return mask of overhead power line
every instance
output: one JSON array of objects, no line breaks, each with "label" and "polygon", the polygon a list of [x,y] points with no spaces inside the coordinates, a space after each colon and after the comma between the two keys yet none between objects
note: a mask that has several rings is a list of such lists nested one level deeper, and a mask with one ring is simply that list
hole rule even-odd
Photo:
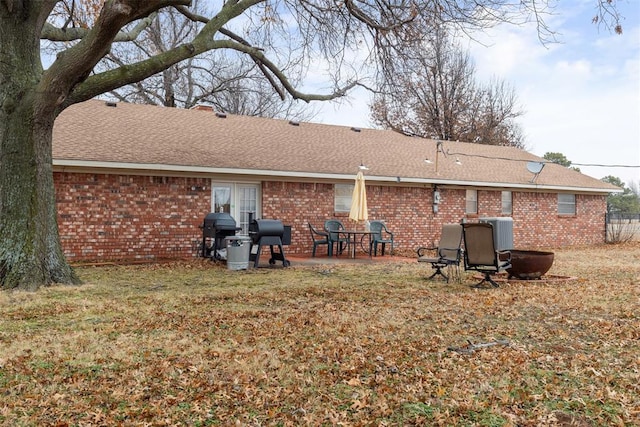
[{"label": "overhead power line", "polygon": [[[494,160],[502,160],[520,162],[528,162],[535,161],[539,163],[555,163],[555,162],[547,160],[540,161],[528,159],[518,159],[496,156],[491,156],[475,154],[469,154],[463,153],[446,151],[446,155],[456,155],[468,157],[474,157],[487,159]],[[617,168],[640,168],[640,165],[632,165],[610,164],[581,163],[571,162],[570,166],[598,167]]]},{"label": "overhead power line", "polygon": [[607,164],[591,164],[577,163],[571,162],[571,166],[577,165],[576,166],[597,167],[601,167],[620,168],[640,168],[640,165],[627,165]]}]

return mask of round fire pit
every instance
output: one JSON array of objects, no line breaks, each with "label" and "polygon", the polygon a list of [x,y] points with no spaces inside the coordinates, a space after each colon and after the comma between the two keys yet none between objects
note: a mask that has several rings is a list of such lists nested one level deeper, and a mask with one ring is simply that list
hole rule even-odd
[{"label": "round fire pit", "polygon": [[511,267],[506,270],[510,278],[516,278],[525,280],[540,279],[552,266],[554,258],[554,253],[550,252],[526,250],[511,250]]}]

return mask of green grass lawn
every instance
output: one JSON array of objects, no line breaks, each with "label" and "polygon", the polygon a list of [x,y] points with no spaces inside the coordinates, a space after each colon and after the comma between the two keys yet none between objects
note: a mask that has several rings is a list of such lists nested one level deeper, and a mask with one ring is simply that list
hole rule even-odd
[{"label": "green grass lawn", "polygon": [[[473,289],[469,285],[479,281],[466,274],[462,284],[424,280],[432,272],[428,265],[402,262],[365,265],[304,266],[233,271],[205,260],[174,264],[77,268],[84,285],[76,287],[54,286],[35,293],[0,293],[0,424],[13,426],[164,425],[208,425],[291,426],[306,425],[579,426],[640,425],[640,244],[558,250],[551,274],[576,277],[564,282],[503,283],[499,289]],[[493,343],[501,339],[509,343],[468,350],[468,343]]]}]

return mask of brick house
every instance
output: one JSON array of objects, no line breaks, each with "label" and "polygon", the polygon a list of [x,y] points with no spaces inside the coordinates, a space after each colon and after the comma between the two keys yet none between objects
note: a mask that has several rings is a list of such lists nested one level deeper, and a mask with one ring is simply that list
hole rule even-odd
[{"label": "brick house", "polygon": [[[246,232],[249,211],[259,218],[276,218],[292,226],[292,244],[287,249],[287,254],[310,254],[311,244],[307,221],[320,227],[326,218],[338,218],[348,223],[348,211],[355,175],[360,164],[366,164],[367,194],[370,219],[383,219],[394,233],[397,249],[408,251],[437,240],[443,223],[477,220],[481,217],[512,217],[515,248],[537,248],[597,244],[605,241],[606,196],[618,188],[555,164],[545,164],[539,175],[529,171],[544,159],[515,148],[455,142],[443,142],[401,135],[395,132],[221,114],[205,109],[185,110],[93,100],[67,108],[54,123],[53,160],[60,233],[65,253],[70,261],[183,258],[197,256],[201,233],[199,226],[208,212],[227,210]],[[436,213],[433,196],[440,195]]]}]

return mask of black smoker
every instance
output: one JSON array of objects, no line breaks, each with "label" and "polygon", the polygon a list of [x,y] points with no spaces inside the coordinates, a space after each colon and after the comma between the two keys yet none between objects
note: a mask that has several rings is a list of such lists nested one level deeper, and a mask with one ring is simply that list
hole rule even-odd
[{"label": "black smoker", "polygon": [[241,228],[236,226],[236,222],[232,216],[228,213],[221,212],[219,213],[214,212],[206,214],[203,223],[200,227],[203,231],[202,240],[202,249],[200,253],[201,257],[211,257],[214,259],[221,259],[217,251],[225,247],[224,239],[229,236],[234,236]]},{"label": "black smoker", "polygon": [[[249,235],[252,241],[252,247],[250,259],[254,260],[254,267],[257,268],[259,264],[259,260],[262,246],[270,246],[270,251],[271,257],[268,263],[272,265],[278,260],[282,261],[284,268],[291,264],[285,257],[283,249],[283,245],[291,243],[291,226],[284,226],[280,220],[266,219],[258,219],[256,220],[250,220],[249,229]],[[278,246],[279,252],[274,251],[274,246]],[[253,246],[258,246],[254,254]]]}]

